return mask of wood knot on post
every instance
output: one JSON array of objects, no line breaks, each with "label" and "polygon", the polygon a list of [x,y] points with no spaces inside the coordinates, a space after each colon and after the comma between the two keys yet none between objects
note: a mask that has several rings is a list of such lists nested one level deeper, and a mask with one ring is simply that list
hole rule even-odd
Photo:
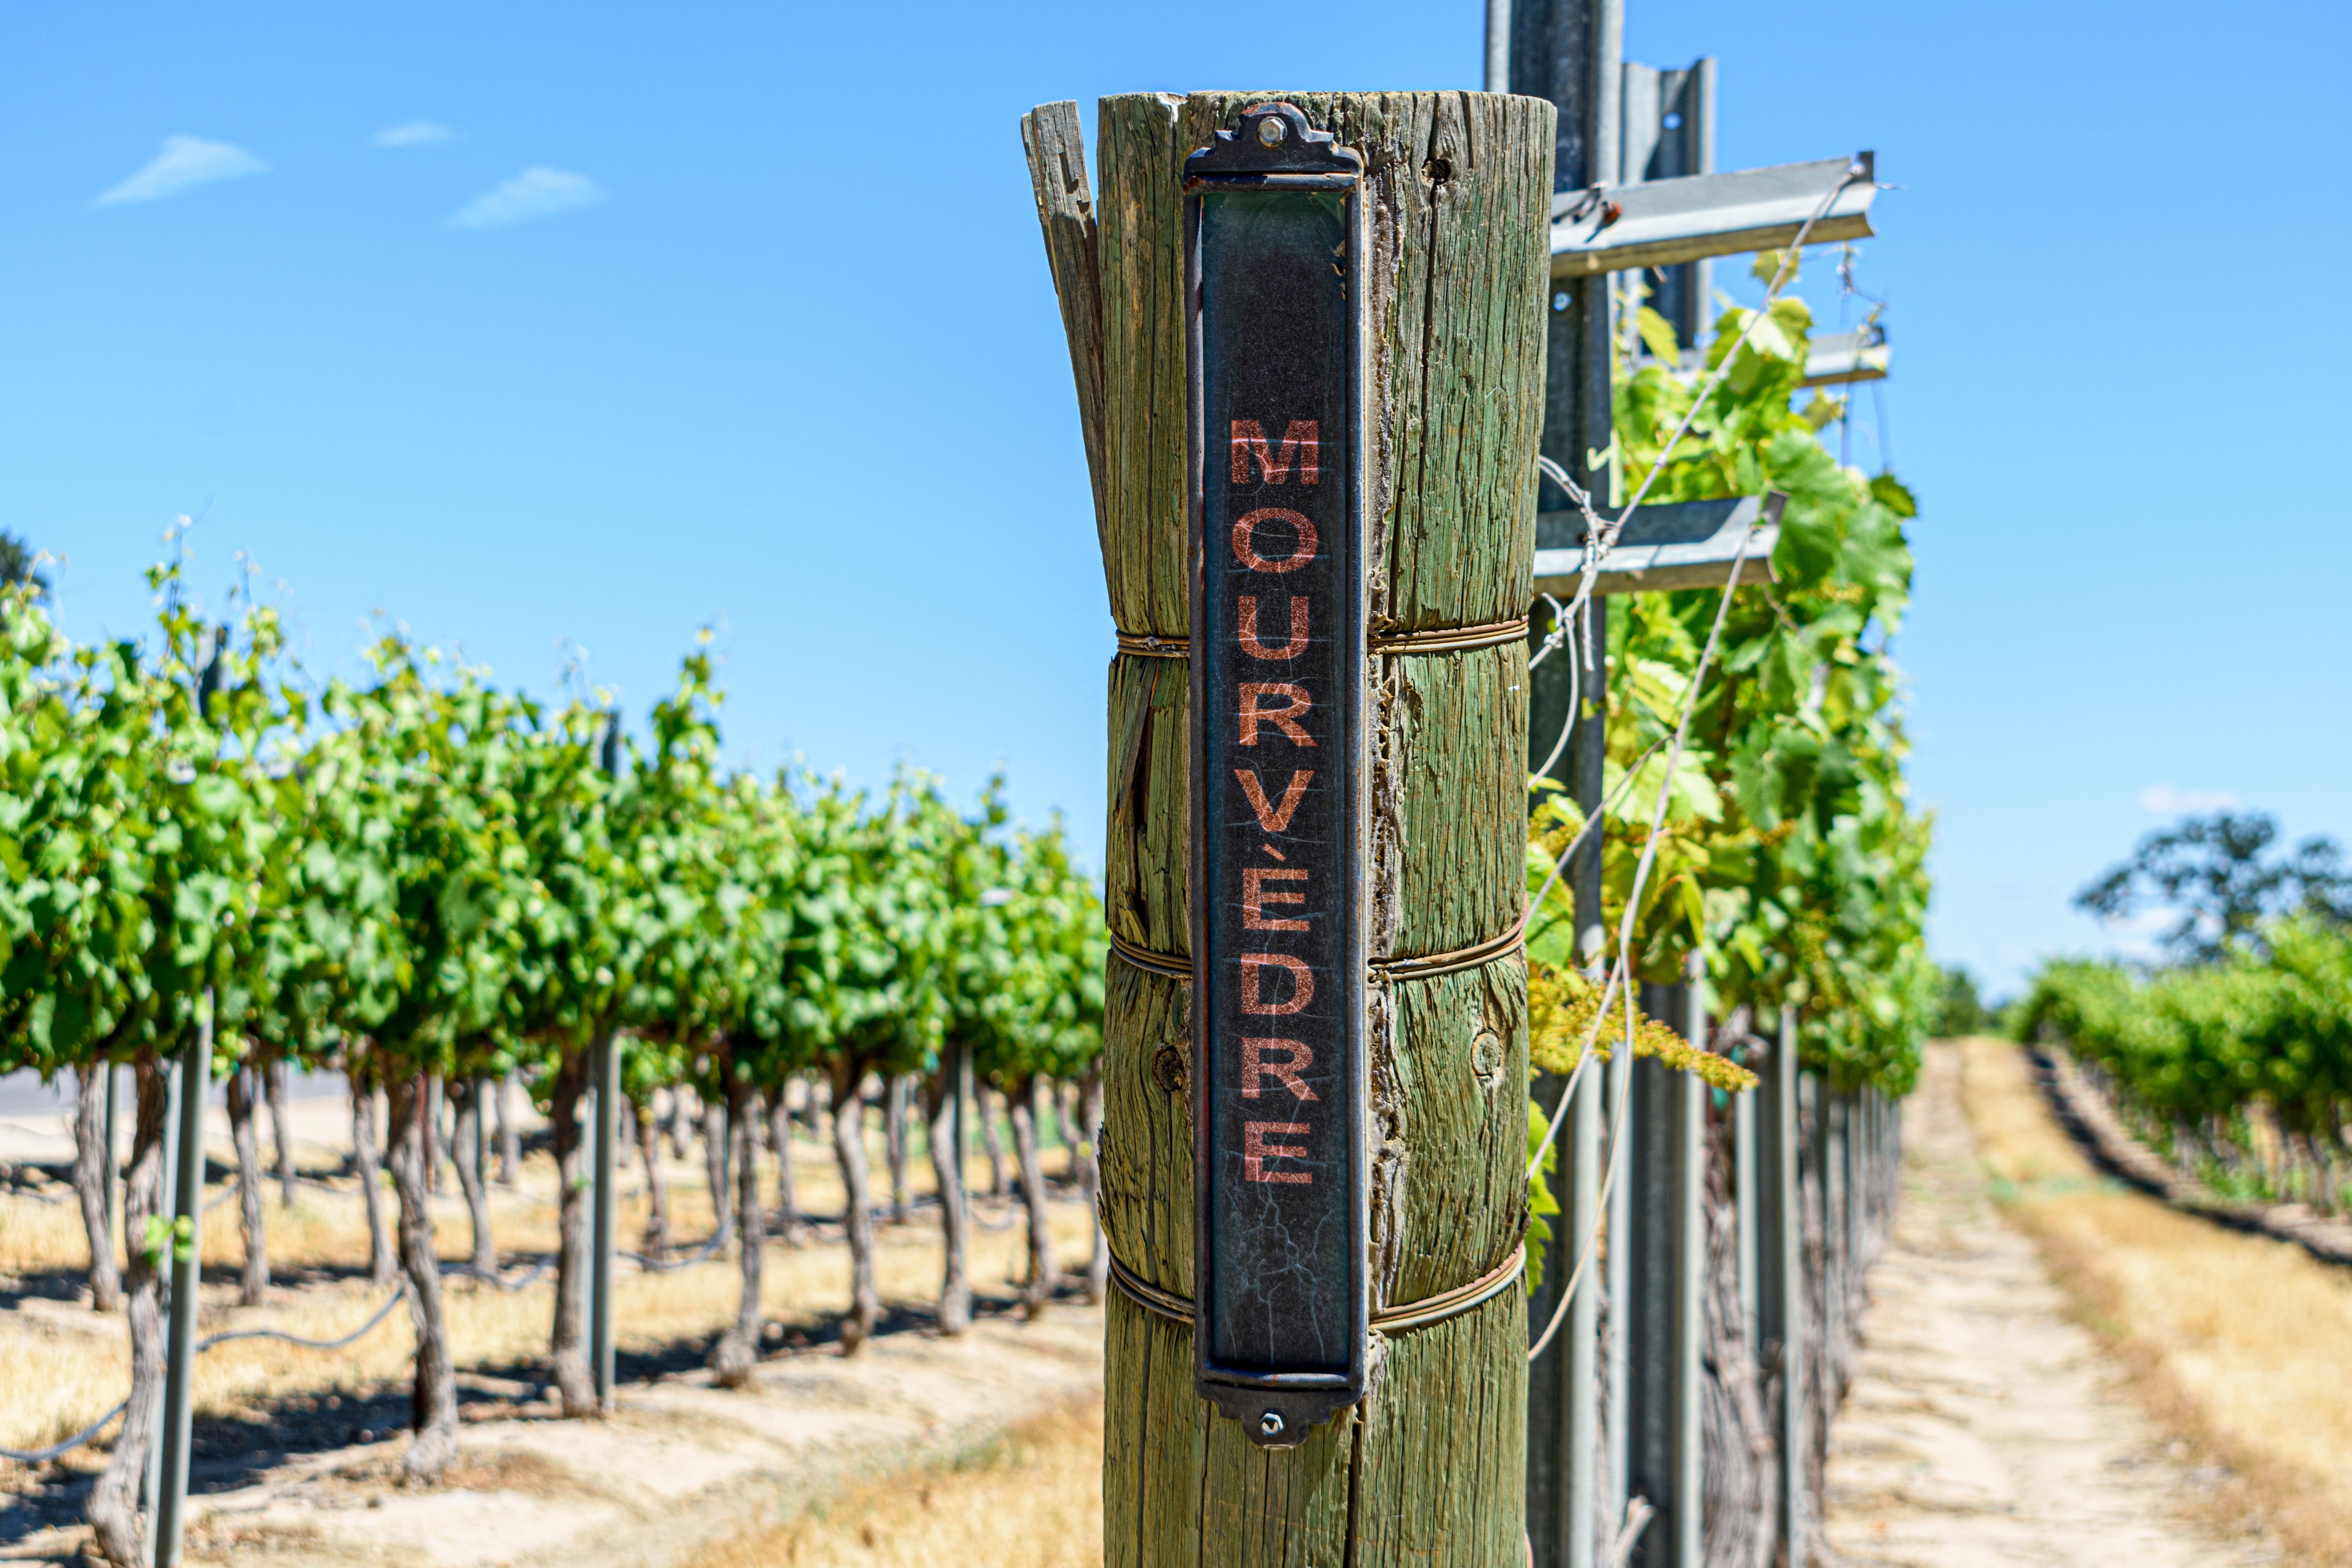
[{"label": "wood knot on post", "polygon": [[1505,1041],[1494,1029],[1481,1026],[1472,1040],[1471,1068],[1483,1089],[1492,1091],[1501,1080],[1507,1056]]},{"label": "wood knot on post", "polygon": [[1189,1084],[1189,1065],[1184,1052],[1175,1044],[1170,1043],[1162,1046],[1153,1058],[1150,1069],[1153,1079],[1165,1092],[1173,1097],[1181,1097],[1186,1094]]}]

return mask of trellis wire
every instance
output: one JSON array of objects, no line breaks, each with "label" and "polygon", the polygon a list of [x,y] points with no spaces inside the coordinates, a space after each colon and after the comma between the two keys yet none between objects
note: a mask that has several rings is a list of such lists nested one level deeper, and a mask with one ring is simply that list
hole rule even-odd
[{"label": "trellis wire", "polygon": [[[1564,868],[1568,859],[1604,819],[1607,813],[1629,793],[1642,765],[1665,742],[1663,736],[1644,751],[1611,795],[1561,852],[1541,887],[1527,906],[1531,911],[1539,908]],[[1591,1053],[1588,1048],[1572,1069],[1557,1108],[1549,1119],[1546,1131],[1530,1158],[1530,1177],[1553,1146],[1577,1085]]]},{"label": "trellis wire", "polygon": [[[1756,526],[1752,523],[1741,541],[1674,736],[1651,825],[1621,924],[1617,953],[1575,1071],[1580,1075],[1596,1050],[1599,1034],[1615,990],[1628,968],[1633,924],[1670,802],[1672,780],[1696,705],[1696,698],[1719,639]],[[1581,1246],[1578,1265],[1543,1335],[1528,1353],[1530,1363],[1547,1347],[1559,1325],[1603,1223],[1598,1219]],[[1605,1215],[1605,1197],[1616,1173],[1623,1143],[1623,1118],[1630,1096],[1621,1096],[1609,1135],[1609,1169],[1599,1194],[1596,1212]],[[1637,1028],[1632,985],[1625,986],[1626,1023],[1621,1048],[1632,1051]],[[1576,1083],[1573,1076],[1546,1136],[1546,1149],[1556,1133]]]},{"label": "trellis wire", "polygon": [[[1598,1222],[1584,1238],[1577,1260],[1545,1330],[1527,1353],[1530,1364],[1544,1352],[1561,1324],[1597,1245],[1601,1228]],[[1606,1169],[1595,1198],[1596,1213],[1603,1215],[1620,1166],[1620,1158],[1625,1140],[1621,1136],[1630,1097],[1621,1097],[1607,1134],[1609,1153]],[[1564,1106],[1575,1090],[1576,1079],[1591,1058],[1589,1055],[1579,1062],[1561,1100]]]}]

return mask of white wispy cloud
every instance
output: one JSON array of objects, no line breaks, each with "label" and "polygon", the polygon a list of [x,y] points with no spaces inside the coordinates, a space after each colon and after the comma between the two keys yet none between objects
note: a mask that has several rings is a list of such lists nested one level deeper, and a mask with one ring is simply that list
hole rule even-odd
[{"label": "white wispy cloud", "polygon": [[402,149],[442,144],[457,141],[457,133],[446,125],[432,121],[415,121],[390,126],[377,132],[371,139],[371,144],[381,149]]},{"label": "white wispy cloud", "polygon": [[2153,784],[2140,790],[2136,798],[2139,809],[2152,815],[2168,816],[2238,809],[2242,804],[2240,797],[2231,792],[2178,788],[2170,784]]},{"label": "white wispy cloud", "polygon": [[466,227],[488,227],[541,218],[601,203],[610,194],[596,181],[585,175],[542,166],[530,166],[473,199],[450,217],[451,225]]},{"label": "white wispy cloud", "polygon": [[99,205],[152,201],[203,184],[266,172],[268,165],[247,151],[229,143],[184,135],[165,136],[160,153],[142,169],[96,198]]}]

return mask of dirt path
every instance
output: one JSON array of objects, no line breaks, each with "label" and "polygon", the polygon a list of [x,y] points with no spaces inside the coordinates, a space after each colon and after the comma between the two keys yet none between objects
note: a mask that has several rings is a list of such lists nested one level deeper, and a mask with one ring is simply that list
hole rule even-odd
[{"label": "dirt path", "polygon": [[2090,1333],[2067,1317],[2068,1304],[2028,1240],[1998,1215],[1959,1099],[1959,1053],[1938,1046],[1907,1115],[1905,1188],[1889,1251],[1871,1274],[1867,1344],[1832,1441],[1826,1531],[1832,1548],[1851,1562],[1944,1567],[2023,1563],[2177,1568],[2276,1560],[2261,1542],[2218,1543],[2188,1519],[2183,1506],[2214,1481],[2168,1455],[2168,1446],[2120,1387],[2120,1374]]}]

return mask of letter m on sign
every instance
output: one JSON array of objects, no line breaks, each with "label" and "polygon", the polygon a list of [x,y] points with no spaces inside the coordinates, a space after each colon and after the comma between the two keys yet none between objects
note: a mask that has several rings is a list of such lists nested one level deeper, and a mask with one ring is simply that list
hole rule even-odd
[{"label": "letter m on sign", "polygon": [[1252,483],[1250,469],[1253,458],[1265,483],[1286,483],[1295,459],[1299,467],[1299,483],[1312,486],[1319,481],[1319,447],[1318,420],[1290,420],[1279,447],[1271,448],[1261,424],[1255,420],[1231,420],[1230,459],[1230,482],[1236,486]]}]

